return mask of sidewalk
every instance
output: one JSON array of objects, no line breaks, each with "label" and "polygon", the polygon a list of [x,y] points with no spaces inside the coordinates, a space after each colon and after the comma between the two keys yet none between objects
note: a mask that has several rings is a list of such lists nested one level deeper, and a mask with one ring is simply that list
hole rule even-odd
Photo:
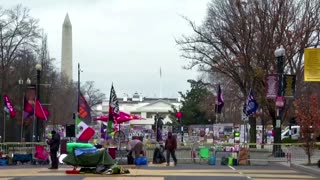
[{"label": "sidewalk", "polygon": [[[182,164],[179,166],[174,167],[172,166],[168,167],[164,166],[160,166],[156,168],[151,166],[143,166],[139,167],[133,166],[122,166],[129,169],[130,173],[128,174],[103,175],[103,178],[108,178],[108,177],[117,179],[118,178],[123,180],[136,178],[138,177],[142,179],[163,179],[163,176],[220,176],[229,175],[233,176],[238,175],[235,171],[231,169],[226,166],[223,168],[213,168],[205,165],[201,166],[196,166],[193,169],[192,166]],[[66,170],[71,170],[74,168],[71,166],[62,166],[57,170],[49,170],[47,166],[19,165],[21,166],[0,166],[0,179],[4,178],[15,177],[34,177],[38,176],[47,177],[60,177],[71,176],[84,177],[85,179],[92,178],[101,177],[101,174],[66,174]],[[199,168],[202,167],[202,169]]]},{"label": "sidewalk", "polygon": [[[154,165],[150,164],[147,166],[123,165],[122,166],[129,169],[130,173],[128,174],[106,175],[102,176],[105,178],[110,177],[125,177],[123,180],[128,179],[127,177],[140,177],[142,176],[149,179],[152,177],[173,176],[233,176],[240,172],[245,173],[260,173],[264,172],[269,175],[273,174],[282,173],[286,172],[293,175],[295,171],[293,170],[297,170],[303,173],[312,174],[320,178],[320,169],[316,165],[310,166],[304,166],[302,161],[298,162],[293,162],[290,167],[290,163],[282,162],[277,162],[278,166],[274,166],[271,164],[267,166],[236,166],[232,167],[224,166],[217,165],[213,166],[205,164],[179,164],[174,168],[172,163],[168,168],[165,164]],[[56,177],[75,176],[88,178],[92,177],[101,177],[101,174],[71,174],[73,175],[66,174],[66,170],[72,170],[74,166],[61,165],[58,170],[49,170],[48,167],[50,166],[30,165],[18,165],[14,166],[0,166],[0,179],[14,176],[15,177],[31,176]]]},{"label": "sidewalk", "polygon": [[305,165],[307,163],[304,161],[296,161],[291,163],[291,167],[296,169],[302,171],[317,175],[318,176],[320,176],[320,169],[316,164],[315,162],[312,162],[313,164],[309,166]]}]

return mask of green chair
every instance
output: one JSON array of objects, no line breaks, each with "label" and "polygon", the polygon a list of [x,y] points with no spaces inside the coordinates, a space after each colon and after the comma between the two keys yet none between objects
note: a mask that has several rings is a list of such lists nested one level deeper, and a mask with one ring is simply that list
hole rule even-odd
[{"label": "green chair", "polygon": [[207,160],[207,163],[210,157],[210,149],[205,147],[201,147],[203,148],[200,148],[199,153],[200,160],[199,163],[201,163],[201,160]]}]

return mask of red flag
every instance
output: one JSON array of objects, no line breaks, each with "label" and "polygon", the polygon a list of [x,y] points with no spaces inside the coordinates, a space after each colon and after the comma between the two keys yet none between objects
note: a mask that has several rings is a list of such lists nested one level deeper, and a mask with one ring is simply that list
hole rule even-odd
[{"label": "red flag", "polygon": [[29,117],[33,115],[34,114],[33,111],[33,107],[29,102],[25,96],[24,101],[24,108],[23,117],[24,119]]},{"label": "red flag", "polygon": [[5,94],[4,97],[5,106],[8,110],[10,115],[10,117],[14,118],[16,115],[16,113],[12,104],[8,96]]},{"label": "red flag", "polygon": [[83,121],[87,124],[90,124],[91,122],[91,117],[90,108],[86,100],[83,95],[82,95],[80,91],[79,94],[79,99],[78,114],[82,121]]},{"label": "red flag", "polygon": [[41,104],[36,98],[35,103],[35,116],[40,119],[45,120],[47,120],[47,116],[49,116],[49,111],[41,105]]}]

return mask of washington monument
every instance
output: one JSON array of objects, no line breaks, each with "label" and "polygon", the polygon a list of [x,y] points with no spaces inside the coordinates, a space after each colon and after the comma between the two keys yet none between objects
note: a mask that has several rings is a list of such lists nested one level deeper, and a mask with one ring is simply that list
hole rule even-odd
[{"label": "washington monument", "polygon": [[72,27],[68,14],[66,14],[63,24],[62,29],[62,47],[61,66],[61,74],[66,77],[70,82],[72,79],[72,75],[73,71],[72,70]]}]

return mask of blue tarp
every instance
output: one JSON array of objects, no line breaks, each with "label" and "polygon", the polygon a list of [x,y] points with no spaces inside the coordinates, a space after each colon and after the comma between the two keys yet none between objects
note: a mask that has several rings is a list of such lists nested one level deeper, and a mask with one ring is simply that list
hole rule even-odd
[{"label": "blue tarp", "polygon": [[100,151],[95,148],[97,147],[93,147],[91,148],[75,148],[75,152],[74,150],[75,156],[79,156],[83,154],[92,154],[98,152],[96,151]]}]

